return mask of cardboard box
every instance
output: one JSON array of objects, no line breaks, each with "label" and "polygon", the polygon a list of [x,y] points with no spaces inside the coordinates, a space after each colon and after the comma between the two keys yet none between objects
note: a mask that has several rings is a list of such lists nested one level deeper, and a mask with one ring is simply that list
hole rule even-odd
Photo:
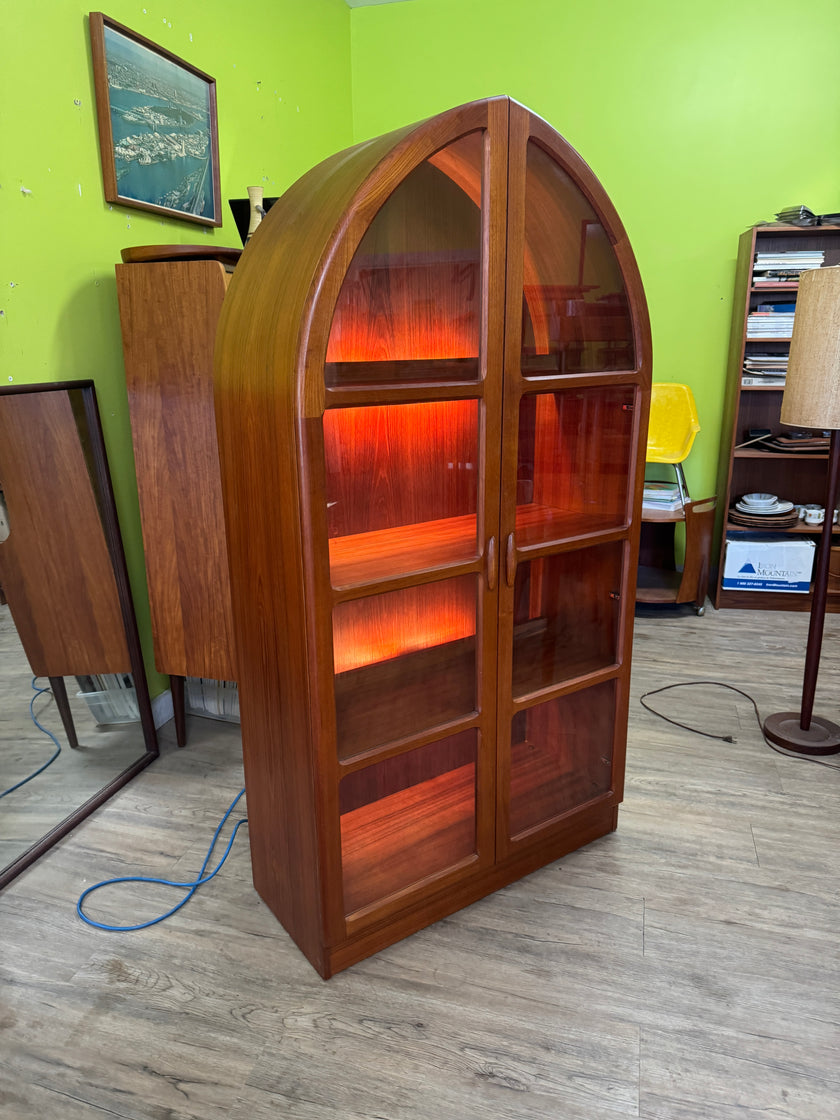
[{"label": "cardboard box", "polygon": [[746,535],[742,537],[727,539],[722,587],[728,590],[768,591],[790,593],[808,593],[816,548],[815,542],[809,538],[797,539]]}]

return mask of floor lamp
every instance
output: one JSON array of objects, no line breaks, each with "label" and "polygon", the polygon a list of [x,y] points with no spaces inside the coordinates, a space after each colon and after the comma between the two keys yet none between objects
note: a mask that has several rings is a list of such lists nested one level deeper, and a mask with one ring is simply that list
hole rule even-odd
[{"label": "floor lamp", "polygon": [[825,515],[816,560],[801,707],[800,712],[782,712],[769,716],[764,725],[764,733],[771,742],[799,754],[823,755],[840,753],[840,726],[812,714],[822,643],[830,562],[833,513],[837,506],[840,471],[840,266],[806,271],[800,280],[781,416],[782,424],[821,430],[831,430]]}]

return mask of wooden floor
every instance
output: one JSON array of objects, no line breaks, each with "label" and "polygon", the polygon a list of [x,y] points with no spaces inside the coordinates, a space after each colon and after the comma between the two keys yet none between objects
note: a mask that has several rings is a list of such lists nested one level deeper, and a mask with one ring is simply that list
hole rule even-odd
[{"label": "wooden floor", "polygon": [[[678,681],[715,678],[752,692],[763,713],[797,707],[807,619],[791,614],[708,611],[705,617],[662,615],[637,619],[627,787],[617,832],[324,983],[298,952],[250,888],[247,842],[242,834],[225,869],[175,917],[144,932],[115,935],[87,928],[73,912],[80,889],[101,878],[138,871],[177,878],[195,874],[212,831],[242,781],[236,728],[193,718],[189,748],[177,752],[165,732],[163,757],[0,896],[0,1115],[4,1120],[126,1118],[142,1120],[542,1120],[604,1120],[621,1116],[663,1120],[839,1120],[840,1111],[840,771],[781,757],[762,743],[749,703],[721,689],[683,689],[654,698],[664,712],[739,741],[729,745],[680,731],[641,709],[640,692]],[[828,619],[817,712],[840,721],[840,615]],[[114,919],[139,920],[173,900],[146,892],[91,908]]]}]

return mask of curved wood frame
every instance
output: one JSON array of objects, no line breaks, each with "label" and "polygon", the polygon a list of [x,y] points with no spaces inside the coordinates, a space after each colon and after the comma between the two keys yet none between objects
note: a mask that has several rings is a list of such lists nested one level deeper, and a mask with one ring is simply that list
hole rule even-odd
[{"label": "curved wood frame", "polygon": [[[476,398],[495,419],[494,440],[501,438],[501,414],[513,416],[522,392],[592,385],[591,374],[531,379],[523,388],[510,373],[520,365],[518,326],[523,288],[524,158],[528,138],[545,148],[579,186],[604,225],[624,276],[635,343],[635,368],[596,375],[599,385],[632,385],[635,397],[632,431],[633,463],[623,522],[596,539],[621,544],[625,584],[615,592],[629,605],[634,599],[647,410],[650,376],[650,330],[639,274],[623,226],[590,169],[549,125],[506,97],[477,101],[339,153],[304,175],[272,208],[236,270],[223,308],[216,344],[216,404],[240,684],[254,884],[300,947],[324,976],[614,827],[621,795],[633,612],[625,606],[618,629],[616,663],[607,676],[618,681],[613,787],[574,824],[559,818],[541,846],[531,837],[493,856],[505,827],[504,813],[478,806],[478,859],[434,880],[424,902],[405,907],[401,896],[365,914],[345,916],[334,886],[341,883],[338,789],[339,764],[335,756],[335,717],[332,687],[332,623],[327,610],[313,607],[333,595],[326,552],[323,456],[317,455],[325,408],[381,403],[381,390],[324,386],[324,368],[330,327],[344,277],[360,242],[382,204],[411,171],[466,133],[485,129],[484,165],[482,343],[479,353],[480,380],[466,387],[433,381],[388,388],[388,403]],[[479,555],[445,570],[452,575],[474,574],[493,601],[512,580],[518,549],[510,549],[505,579],[497,576],[501,536],[512,542],[516,498],[508,456],[503,464],[485,445],[484,490],[479,496]],[[495,742],[479,759],[479,789],[493,788],[499,774],[487,769],[495,755],[497,709],[491,700],[486,716]],[[487,613],[482,649],[483,663],[494,667],[478,688],[491,689],[495,676],[496,624]],[[440,578],[439,567],[387,581],[388,591]],[[498,502],[502,476],[501,512],[490,516],[488,501]],[[436,165],[457,182],[457,170]]]},{"label": "curved wood frame", "polygon": [[40,384],[0,387],[0,395],[19,395],[78,390],[81,394],[88,431],[94,484],[109,556],[115,580],[130,667],[133,677],[144,743],[144,754],[59,823],[0,872],[0,888],[4,887],[151,762],[159,754],[156,733],[123,547],[94,386],[90,379]]}]

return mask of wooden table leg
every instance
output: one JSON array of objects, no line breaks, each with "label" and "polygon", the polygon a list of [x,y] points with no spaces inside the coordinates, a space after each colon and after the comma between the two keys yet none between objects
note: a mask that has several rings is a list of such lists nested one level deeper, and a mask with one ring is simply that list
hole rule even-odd
[{"label": "wooden table leg", "polygon": [[186,743],[185,693],[185,676],[170,675],[170,685],[173,701],[174,716],[176,733],[176,740],[178,747],[184,747]]},{"label": "wooden table leg", "polygon": [[70,708],[64,678],[59,676],[57,677],[49,677],[50,686],[59,711],[62,722],[71,749],[78,749],[79,745],[75,730],[74,722]]}]

